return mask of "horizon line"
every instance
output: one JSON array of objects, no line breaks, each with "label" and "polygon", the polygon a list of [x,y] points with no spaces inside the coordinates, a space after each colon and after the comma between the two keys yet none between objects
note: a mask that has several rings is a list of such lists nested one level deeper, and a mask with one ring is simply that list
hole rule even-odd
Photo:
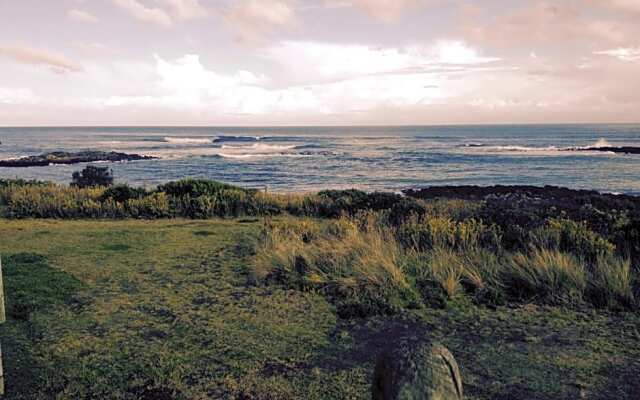
[{"label": "horizon line", "polygon": [[449,126],[453,127],[458,126],[560,126],[583,125],[640,125],[640,121],[636,122],[554,122],[550,123],[538,122],[519,122],[473,123],[443,123],[421,124],[350,124],[342,125],[326,124],[290,125],[286,124],[274,125],[130,125],[126,124],[118,125],[12,125],[0,125],[0,129],[29,128],[224,128],[329,128],[375,127],[438,127]]}]

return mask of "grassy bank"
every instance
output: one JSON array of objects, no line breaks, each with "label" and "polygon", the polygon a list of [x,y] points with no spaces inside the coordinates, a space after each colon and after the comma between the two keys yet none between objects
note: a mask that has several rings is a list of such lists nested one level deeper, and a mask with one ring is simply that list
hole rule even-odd
[{"label": "grassy bank", "polygon": [[295,195],[272,194],[211,181],[183,180],[148,189],[119,186],[82,188],[40,182],[0,181],[0,252],[3,258],[9,322],[0,328],[6,367],[8,398],[228,399],[368,399],[375,352],[392,339],[403,335],[423,335],[442,341],[460,361],[467,394],[472,399],[637,399],[640,395],[637,381],[640,331],[640,198],[574,191],[560,188],[444,188],[407,192],[408,196],[347,190]]},{"label": "grassy bank", "polygon": [[[252,246],[266,234],[263,221],[241,220],[146,220],[102,221],[0,220],[0,251],[3,255],[9,322],[0,327],[9,399],[57,398],[189,399],[210,398],[281,399],[305,398],[368,399],[374,352],[391,338],[420,331],[447,344],[461,364],[466,393],[473,399],[635,399],[640,390],[635,378],[640,371],[638,342],[640,318],[637,312],[546,304],[510,304],[491,308],[468,301],[449,302],[444,306],[405,308],[393,315],[340,316],[340,307],[323,290],[309,290],[279,282],[257,283],[256,264],[263,244]],[[314,225],[318,220],[275,218],[269,225]]]}]

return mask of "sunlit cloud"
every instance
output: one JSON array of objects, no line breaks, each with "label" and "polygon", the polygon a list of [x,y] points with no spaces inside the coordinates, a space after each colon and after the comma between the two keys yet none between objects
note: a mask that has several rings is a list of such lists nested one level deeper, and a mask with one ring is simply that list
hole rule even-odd
[{"label": "sunlit cloud", "polygon": [[20,46],[15,46],[11,47],[0,47],[0,57],[8,58],[20,63],[36,65],[42,65],[47,67],[52,71],[58,73],[66,73],[82,71],[82,67],[64,56],[47,50]]},{"label": "sunlit cloud", "polygon": [[[73,124],[79,110],[87,110],[87,117],[96,122],[141,123],[167,122],[240,123],[297,123],[308,121],[407,123],[453,122],[473,120],[476,116],[490,122],[603,120],[612,121],[637,119],[640,92],[628,89],[640,85],[639,5],[637,0],[524,0],[520,1],[400,0],[109,0],[102,2],[72,0],[50,4],[26,22],[24,2],[3,2],[5,43],[0,44],[0,75],[4,77],[0,97],[8,123],[13,123],[7,109],[19,110],[21,116],[57,115]],[[41,48],[13,40],[32,37],[34,23],[46,32],[57,32],[39,41]]]},{"label": "sunlit cloud", "polygon": [[194,109],[212,109],[222,113],[233,114],[256,114],[294,112],[318,112],[328,114],[356,108],[361,111],[385,105],[394,105],[427,103],[440,95],[437,88],[440,80],[425,74],[408,75],[404,74],[391,74],[384,76],[362,76],[335,82],[300,85],[293,85],[281,88],[269,88],[270,80],[263,74],[257,74],[249,71],[239,70],[232,74],[225,74],[205,68],[197,55],[188,55],[173,61],[167,61],[156,55],[157,87],[161,90],[157,95],[111,97],[106,102],[106,106],[164,107]]},{"label": "sunlit cloud", "polygon": [[622,12],[629,13],[640,13],[640,2],[636,0],[590,0],[593,2],[609,10]]},{"label": "sunlit cloud", "polygon": [[[499,61],[499,58],[481,56],[478,51],[459,41],[440,40],[428,45],[412,45],[400,47],[377,47],[361,45],[344,45],[314,42],[284,41],[269,47],[263,51],[264,55],[274,61],[282,64],[282,68],[290,68],[289,78],[296,77],[307,82],[347,79],[377,74],[411,74],[438,71],[448,68],[461,70],[455,66],[465,66],[470,68],[474,65],[483,64]],[[296,60],[295,65],[288,64],[285,60]]]},{"label": "sunlit cloud", "polygon": [[208,14],[207,10],[199,3],[199,0],[160,0],[155,2],[153,6],[148,6],[140,0],[113,0],[115,4],[134,18],[140,21],[157,25],[161,27],[168,28],[173,27],[177,22],[206,17]]},{"label": "sunlit cloud", "polygon": [[487,14],[482,7],[475,5],[468,6],[462,20],[461,31],[470,41],[490,47],[498,46],[509,48],[535,44],[551,48],[550,43],[557,41],[564,43],[589,42],[621,43],[625,41],[633,27],[618,22],[605,19],[592,19],[584,12],[584,8],[578,7],[568,2],[543,2],[524,2],[502,13],[495,15]]},{"label": "sunlit cloud", "polygon": [[90,23],[96,23],[100,20],[94,15],[86,11],[78,9],[71,9],[67,12],[67,16],[71,19],[79,22]]},{"label": "sunlit cloud", "polygon": [[273,0],[269,1],[259,0],[243,0],[234,3],[229,10],[224,13],[224,18],[226,23],[234,32],[239,41],[255,43],[261,42],[268,35],[279,29],[290,29],[295,25],[296,17],[293,1],[289,0]]},{"label": "sunlit cloud", "polygon": [[402,16],[411,11],[425,6],[434,1],[424,0],[325,0],[326,6],[336,8],[345,7],[350,7],[359,9],[371,16],[386,23],[390,23],[398,21]]},{"label": "sunlit cloud", "polygon": [[593,53],[599,55],[604,55],[614,57],[620,59],[620,60],[629,62],[640,61],[640,47],[635,48],[619,48],[601,51]]},{"label": "sunlit cloud", "polygon": [[23,104],[30,103],[34,102],[36,98],[32,91],[29,89],[24,88],[14,89],[0,87],[0,104]]}]

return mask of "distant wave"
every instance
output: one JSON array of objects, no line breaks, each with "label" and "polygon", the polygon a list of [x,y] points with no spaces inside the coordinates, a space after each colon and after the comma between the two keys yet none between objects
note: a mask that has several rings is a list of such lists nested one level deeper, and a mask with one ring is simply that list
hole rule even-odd
[{"label": "distant wave", "polygon": [[288,150],[296,148],[296,145],[272,145],[261,143],[255,143],[251,145],[228,145],[226,144],[221,146],[221,149],[229,149],[243,151],[266,152]]},{"label": "distant wave", "polygon": [[[560,147],[554,146],[538,147],[514,145],[487,145],[483,143],[466,143],[461,146],[474,149],[478,151],[489,153],[529,153],[539,155],[558,155],[569,151],[588,150],[590,149],[612,147],[610,143],[603,139],[599,139],[596,143],[591,145],[578,147]],[[606,154],[606,153],[594,151],[590,153],[581,153],[584,154]]]},{"label": "distant wave", "polygon": [[484,145],[480,146],[465,146],[468,147],[480,148],[484,152],[557,152],[562,150],[555,146],[539,147],[533,147],[513,145],[499,145],[497,146]]},{"label": "distant wave", "polygon": [[310,157],[314,155],[309,153],[246,153],[242,154],[228,153],[221,152],[216,155],[223,158],[240,159],[270,158],[275,157],[290,157],[295,158]]},{"label": "distant wave", "polygon": [[311,138],[308,137],[300,136],[269,135],[219,135],[212,141],[215,143],[238,142],[286,142],[297,141],[302,142],[307,141]]},{"label": "distant wave", "polygon": [[280,157],[301,156],[301,154],[289,151],[297,147],[294,145],[274,145],[263,143],[254,143],[249,145],[235,144],[225,144],[221,146],[218,155],[225,158],[245,159],[249,158]]},{"label": "distant wave", "polygon": [[215,141],[210,138],[198,137],[164,137],[163,140],[165,142],[175,144],[209,144]]},{"label": "distant wave", "polygon": [[212,140],[214,143],[229,142],[253,142],[258,141],[262,139],[262,136],[257,136],[237,135],[221,135]]}]

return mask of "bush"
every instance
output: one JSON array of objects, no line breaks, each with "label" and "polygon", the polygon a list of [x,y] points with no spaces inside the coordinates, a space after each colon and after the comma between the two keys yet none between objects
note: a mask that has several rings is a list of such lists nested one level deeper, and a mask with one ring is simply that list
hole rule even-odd
[{"label": "bush", "polygon": [[125,184],[120,185],[112,186],[106,189],[101,196],[100,199],[102,201],[112,200],[119,203],[124,203],[131,199],[139,199],[144,197],[147,195],[147,191],[143,188],[134,188],[129,186]]},{"label": "bush", "polygon": [[212,196],[216,196],[226,190],[248,191],[238,187],[215,181],[196,179],[185,179],[179,181],[171,182],[158,186],[156,191],[165,193],[169,196],[178,197],[183,197],[187,196],[194,198],[205,195]]},{"label": "bush", "polygon": [[134,218],[146,218],[150,219],[159,218],[166,218],[172,216],[169,202],[167,196],[163,193],[154,193],[146,197],[139,199],[129,199],[126,203],[126,209],[129,215]]},{"label": "bush", "polygon": [[[83,214],[83,203],[86,207],[90,202],[97,202],[103,191],[103,188],[89,188],[67,187],[51,184],[48,185],[26,186],[12,186],[3,190],[3,195],[5,206],[5,216],[12,218],[78,218],[87,216],[92,217],[102,216],[93,213],[89,215]],[[94,210],[94,205],[87,207]]]},{"label": "bush", "polygon": [[530,245],[550,249],[554,249],[572,254],[588,263],[592,263],[602,257],[608,257],[613,255],[615,251],[615,246],[596,233],[587,228],[586,224],[564,219],[550,219],[544,227],[539,228],[531,233]]},{"label": "bush", "polygon": [[71,186],[79,187],[82,188],[98,186],[109,186],[113,184],[113,172],[106,167],[100,167],[92,165],[89,165],[81,171],[73,172]]}]

